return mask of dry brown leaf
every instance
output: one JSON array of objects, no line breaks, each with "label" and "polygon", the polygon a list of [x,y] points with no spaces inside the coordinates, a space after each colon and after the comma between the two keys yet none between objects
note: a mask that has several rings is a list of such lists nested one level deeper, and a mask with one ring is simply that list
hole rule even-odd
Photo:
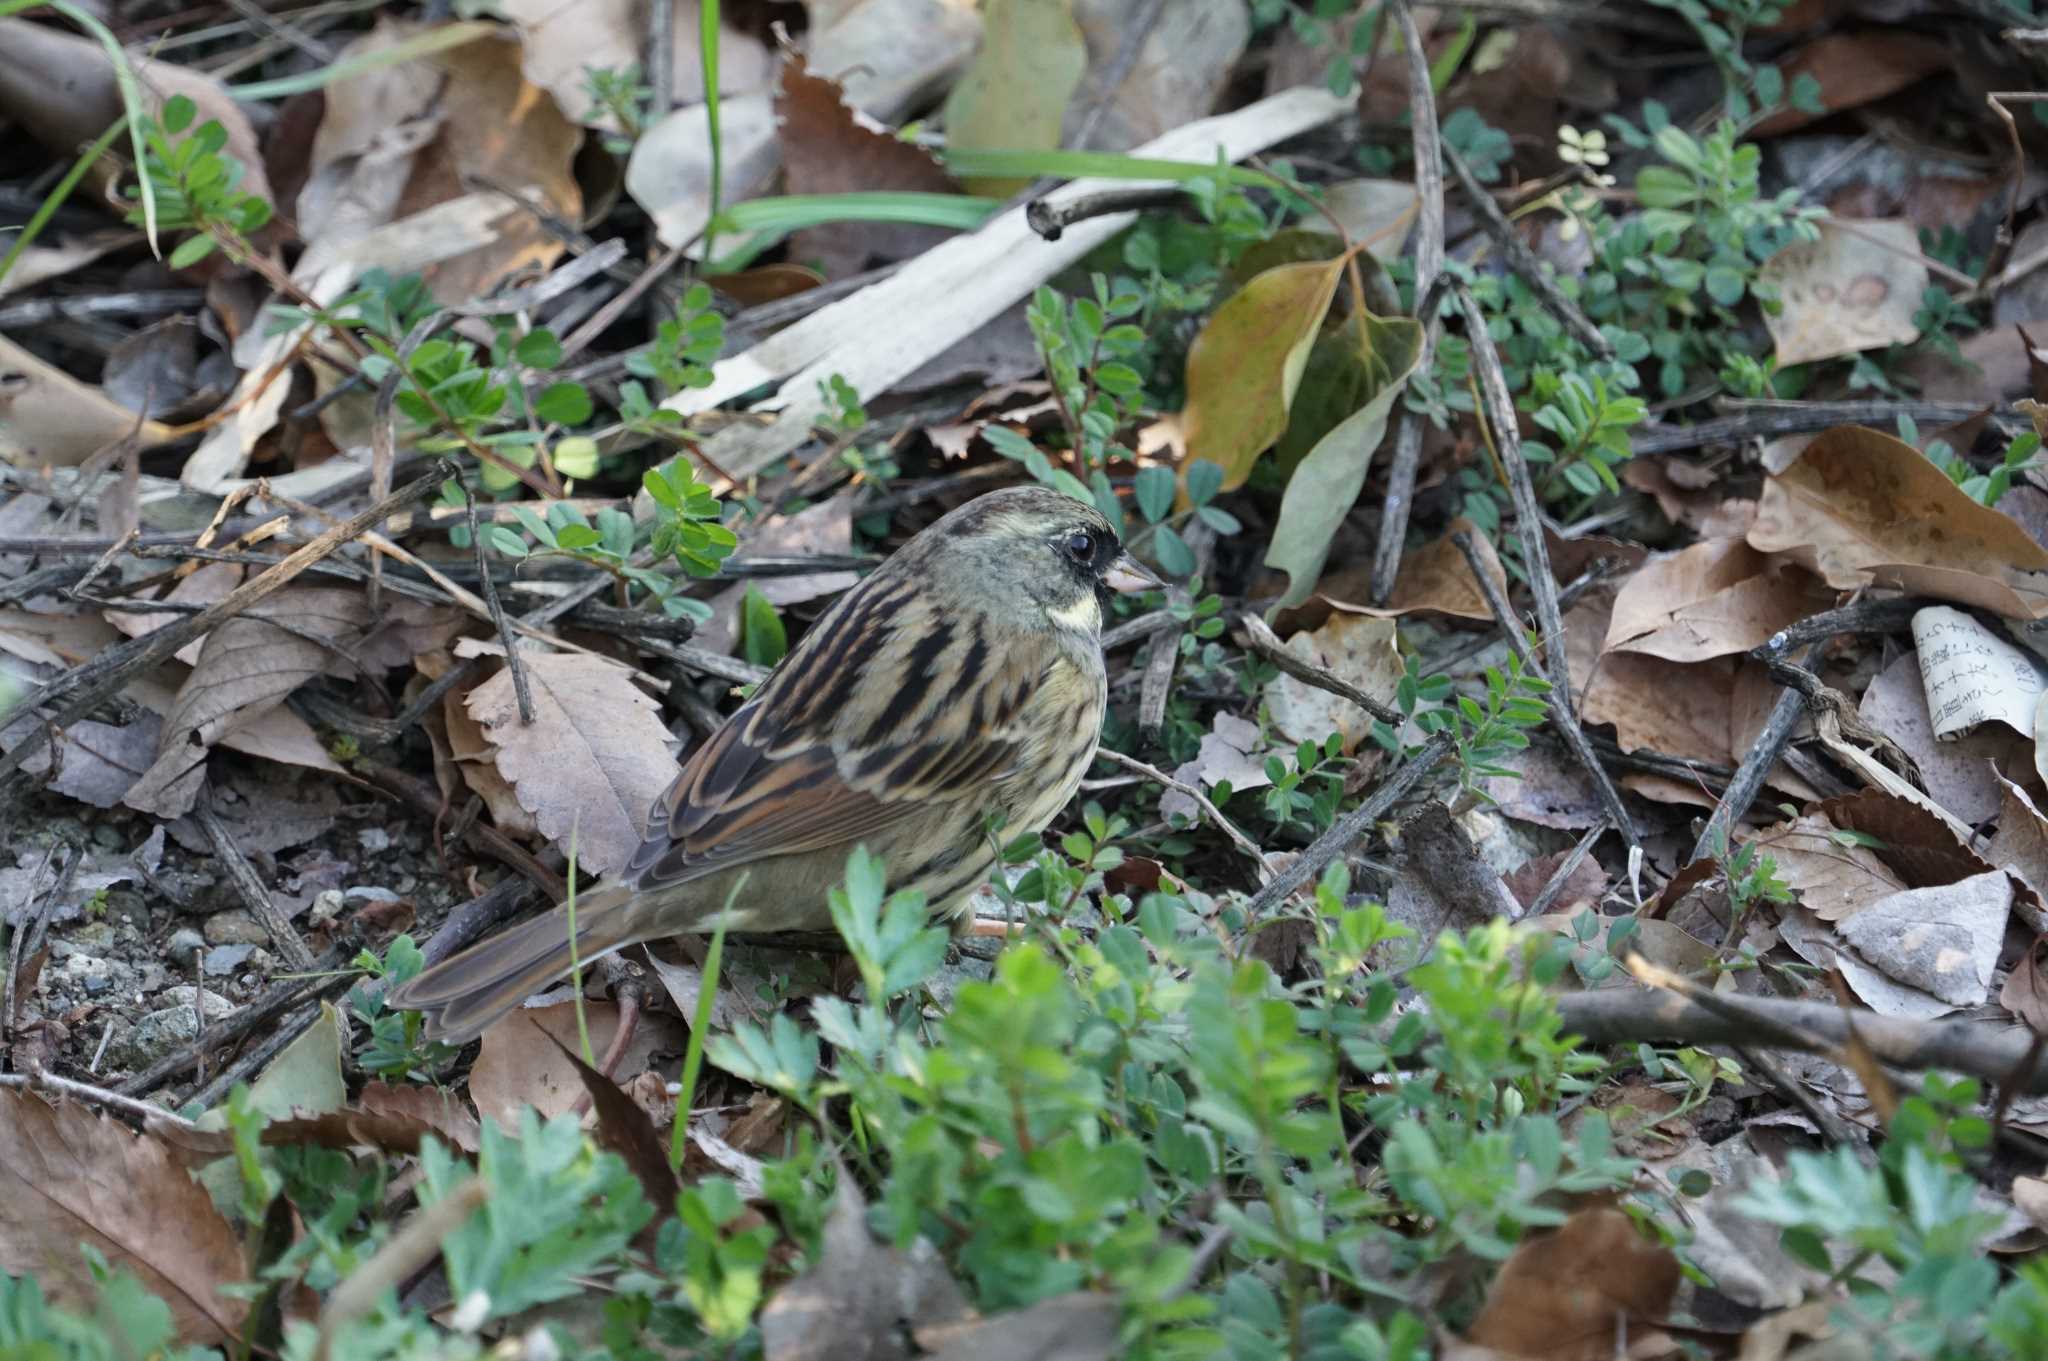
[{"label": "dry brown leaf", "polygon": [[155,448],[174,438],[168,425],[142,419],[97,388],[78,380],[0,335],[0,462],[32,467],[48,464],[73,467],[119,441],[133,439],[140,449]]},{"label": "dry brown leaf", "polygon": [[1910,445],[1870,428],[1849,426],[1832,429],[1815,439],[1782,473],[1767,479],[1748,543],[1762,552],[1783,554],[1820,575],[1831,586],[1847,590],[1872,584],[1893,585],[2022,619],[2048,613],[2048,552],[2009,517],[1969,499],[1940,469]]},{"label": "dry brown leaf", "polygon": [[1335,609],[1387,619],[1427,610],[1470,620],[1491,621],[1493,616],[1464,555],[1449,536],[1462,530],[1470,535],[1489,576],[1504,594],[1509,580],[1488,537],[1462,517],[1448,524],[1444,536],[1403,556],[1393,591],[1384,607],[1355,602],[1369,601],[1371,567],[1366,564],[1335,573],[1318,583],[1318,593]]},{"label": "dry brown leaf", "polygon": [[[507,29],[425,57],[375,68],[330,85],[297,213],[306,239],[342,243],[368,230],[461,199],[476,182],[537,196],[537,206],[560,221],[579,222],[584,204],[573,166],[583,134],[546,92],[526,82],[520,70],[521,47]],[[552,264],[564,247],[530,212],[502,218],[488,243],[418,267],[443,301],[467,300],[485,294],[514,271]],[[372,56],[426,30],[424,26],[388,18],[343,50],[343,60]]]},{"label": "dry brown leaf", "polygon": [[[1579,860],[1568,875],[1555,902],[1557,911],[1568,914],[1574,909],[1605,896],[1609,883],[1608,875],[1596,856],[1589,854]],[[1560,851],[1553,854],[1530,859],[1503,878],[1509,890],[1525,909],[1536,899],[1571,852]]]},{"label": "dry brown leaf", "polygon": [[1774,569],[1771,561],[1737,538],[1698,543],[1679,552],[1650,560],[1619,588],[1604,649],[1658,657],[1675,662],[1695,662],[1751,650],[1791,624],[1830,607],[1834,595],[1809,574],[1795,568]]},{"label": "dry brown leaf", "polygon": [[36,1094],[0,1087],[0,1271],[35,1279],[54,1303],[89,1309],[99,1292],[79,1246],[89,1244],[169,1304],[180,1339],[211,1347],[237,1338],[247,1305],[219,1290],[248,1277],[238,1239],[207,1194],[163,1144],[76,1105],[51,1106]]},{"label": "dry brown leaf", "polygon": [[[1375,698],[1390,703],[1404,670],[1391,621],[1333,611],[1327,621],[1315,631],[1297,633],[1286,640],[1287,650]],[[1354,754],[1372,730],[1373,716],[1349,701],[1283,673],[1267,687],[1266,698],[1274,728],[1294,742],[1323,742],[1332,732],[1340,734],[1345,755]]]},{"label": "dry brown leaf", "polygon": [[[960,193],[959,186],[930,153],[899,138],[846,104],[840,85],[809,70],[800,56],[785,57],[776,86],[774,106],[786,194],[812,194],[883,190],[941,193]],[[917,254],[953,234],[943,229],[909,224],[846,221],[796,232],[790,243],[791,258],[816,262],[828,277],[841,277]]]},{"label": "dry brown leaf", "polygon": [[1819,82],[1820,110],[1816,112],[1785,106],[1762,120],[1751,133],[1758,137],[1778,136],[1843,110],[1853,109],[1894,94],[1953,64],[1956,56],[1945,43],[1888,28],[1826,34],[1779,61],[1779,69],[1788,87],[1801,76],[1812,76]]},{"label": "dry brown leaf", "polygon": [[396,1086],[375,1080],[363,1088],[357,1104],[364,1112],[381,1117],[418,1122],[456,1148],[474,1153],[480,1146],[479,1120],[467,1103],[450,1091],[418,1085]]},{"label": "dry brown leaf", "polygon": [[[219,738],[218,745],[267,760],[343,775],[343,769],[333,758],[309,723],[285,705],[280,704],[239,716],[236,725]],[[187,682],[189,674],[182,665],[167,662],[153,673],[132,679],[123,689],[123,694],[158,715],[168,717],[177,708],[180,688]]]},{"label": "dry brown leaf", "polygon": [[1801,904],[1822,920],[1835,921],[1879,899],[1906,887],[1905,883],[1869,847],[1836,839],[1840,830],[1818,812],[1808,812],[1789,822],[1781,822],[1759,832],[1754,842],[1777,862],[1777,874],[1798,897]]},{"label": "dry brown leaf", "polygon": [[[469,1078],[469,1095],[481,1118],[493,1119],[507,1133],[517,1133],[522,1108],[532,1106],[544,1120],[568,1112],[583,1090],[581,1080],[558,1046],[580,1047],[574,1001],[515,1010],[486,1029]],[[647,1070],[657,1054],[681,1053],[681,1027],[666,1016],[643,1012],[637,1029],[614,1071],[625,1078]],[[583,1008],[593,1054],[603,1056],[617,1030],[620,1009],[610,1002],[586,1001]]]},{"label": "dry brown leaf", "polygon": [[1634,1336],[1667,1313],[1680,1279],[1679,1261],[1669,1250],[1646,1239],[1627,1215],[1615,1209],[1599,1208],[1577,1212],[1554,1233],[1525,1239],[1497,1274],[1480,1313],[1467,1332],[1466,1341],[1534,1361],[1612,1361],[1616,1336]]},{"label": "dry brown leaf", "polygon": [[[199,661],[179,689],[176,701],[167,716],[157,760],[125,797],[127,806],[169,818],[190,812],[203,782],[206,754],[230,734],[247,732],[309,678],[341,665],[339,658],[366,629],[367,605],[359,591],[292,586],[211,630],[205,640]],[[306,752],[292,749],[302,764]]]},{"label": "dry brown leaf", "polygon": [[[494,10],[517,26],[523,38],[523,69],[527,80],[547,91],[567,116],[587,125],[616,130],[616,119],[589,97],[589,70],[637,67],[643,58],[648,6],[633,0],[500,0]],[[765,89],[773,73],[773,57],[761,42],[721,21],[717,48],[720,93],[733,97]],[[671,0],[673,98],[677,104],[695,104],[705,98],[699,48],[701,13],[697,0]]]},{"label": "dry brown leaf", "polygon": [[[211,562],[198,564],[193,572],[181,579],[163,599],[169,602],[194,606],[210,605],[220,600],[242,582],[244,569],[238,564]],[[172,613],[136,613],[108,610],[106,618],[130,638],[140,638],[177,621],[180,615]],[[188,665],[196,665],[204,642],[204,637],[194,640],[175,654],[176,659]]]},{"label": "dry brown leaf", "polygon": [[1623,466],[1619,478],[1626,486],[1653,496],[1666,518],[1693,531],[1702,539],[1745,538],[1755,515],[1756,501],[1722,495],[1710,488],[1691,487],[1678,479],[1677,470],[1688,466],[1669,459],[1635,458]]},{"label": "dry brown leaf", "polygon": [[522,654],[533,705],[533,723],[522,722],[509,669],[476,686],[465,701],[469,715],[480,723],[497,752],[496,768],[515,788],[521,805],[534,813],[542,833],[566,849],[573,831],[579,866],[598,875],[621,869],[641,843],[647,812],[677,774],[677,763],[668,753],[669,736],[658,717],[658,703],[632,683],[628,669],[593,654]]},{"label": "dry brown leaf", "polygon": [[1765,264],[1759,276],[1778,287],[1783,309],[1765,316],[1766,325],[1776,343],[1776,363],[1782,367],[1913,342],[1920,334],[1914,320],[1929,282],[1928,269],[1919,256],[1917,235],[1911,223],[1896,221],[1822,222],[1818,241],[1787,245]]},{"label": "dry brown leaf", "polygon": [[1735,659],[1724,658],[1693,664],[1673,662],[1656,657],[1617,653],[1602,658],[1582,690],[1582,718],[1589,723],[1613,723],[1618,744],[1626,751],[1648,748],[1665,755],[1728,765],[1732,752],[1731,710],[1736,670]]},{"label": "dry brown leaf", "polygon": [[450,763],[471,792],[482,798],[490,812],[493,825],[508,834],[518,837],[536,837],[541,829],[533,813],[521,805],[513,787],[496,766],[497,749],[467,709],[468,692],[451,691],[444,695],[441,710]]}]

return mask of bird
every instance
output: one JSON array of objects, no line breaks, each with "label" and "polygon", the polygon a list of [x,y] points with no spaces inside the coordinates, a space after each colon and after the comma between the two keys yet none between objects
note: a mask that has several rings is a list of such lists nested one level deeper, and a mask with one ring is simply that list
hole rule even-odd
[{"label": "bird", "polygon": [[984,494],[934,521],[832,604],[736,711],[693,752],[647,816],[643,844],[615,876],[575,896],[572,962],[569,903],[502,932],[405,981],[386,996],[392,1009],[424,1012],[427,1037],[459,1045],[580,965],[640,942],[716,929],[752,933],[832,929],[827,892],[841,881],[857,844],[881,859],[890,888],[920,890],[935,917],[956,925],[999,855],[990,815],[999,815],[1003,839],[1042,830],[1072,798],[1097,749],[1108,694],[1100,630],[1111,595],[1160,588],[1160,578],[1127,552],[1112,524],[1097,508],[1049,487],[1027,484]]}]

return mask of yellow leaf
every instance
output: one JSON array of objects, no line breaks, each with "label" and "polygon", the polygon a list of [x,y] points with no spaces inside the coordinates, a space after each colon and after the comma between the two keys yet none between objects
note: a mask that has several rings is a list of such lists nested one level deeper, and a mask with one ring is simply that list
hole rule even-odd
[{"label": "yellow leaf", "polygon": [[1315,338],[1330,306],[1345,261],[1340,259],[1280,265],[1260,273],[1215,311],[1190,349],[1186,368],[1188,398],[1184,416],[1189,460],[1211,460],[1225,469],[1224,490],[1243,485],[1259,455],[1272,445],[1286,428],[1288,413]]}]

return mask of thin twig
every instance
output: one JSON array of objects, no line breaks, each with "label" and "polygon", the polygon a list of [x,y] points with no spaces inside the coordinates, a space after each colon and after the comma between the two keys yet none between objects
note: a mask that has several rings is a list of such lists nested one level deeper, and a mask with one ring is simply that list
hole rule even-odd
[{"label": "thin twig", "polygon": [[535,721],[532,700],[524,662],[519,655],[518,639],[514,635],[498,594],[484,554],[484,542],[475,511],[475,500],[465,478],[459,482],[468,516],[468,527],[483,596],[503,647],[506,664],[511,676],[521,723],[528,727]]},{"label": "thin twig", "polygon": [[43,1070],[30,1073],[0,1074],[0,1086],[54,1093],[119,1112],[137,1120],[158,1122],[189,1130],[198,1128],[192,1122],[162,1107],[124,1095],[119,1092],[67,1079]]},{"label": "thin twig", "polygon": [[1386,781],[1356,809],[1338,820],[1246,904],[1244,915],[1247,923],[1256,923],[1281,902],[1322,874],[1323,870],[1363,836],[1401,799],[1453,750],[1453,740],[1447,731],[1432,736]]},{"label": "thin twig", "polygon": [[[1735,822],[1744,814],[1761,791],[1767,777],[1789,743],[1800,720],[1807,714],[1807,700],[1797,689],[1788,688],[1779,695],[1764,728],[1750,747],[1695,843],[1690,857],[1696,861],[1721,855]],[[1821,644],[1811,644],[1799,660],[1802,667],[1811,664]]]},{"label": "thin twig", "polygon": [[1398,730],[1405,722],[1404,716],[1394,709],[1325,669],[1305,660],[1290,650],[1258,614],[1247,612],[1239,618],[1246,646],[1296,680],[1344,699]]},{"label": "thin twig", "polygon": [[1611,824],[1603,820],[1584,834],[1580,840],[1558,865],[1542,889],[1526,908],[1525,915],[1529,917],[1539,916],[1548,911],[1562,893],[1571,875],[1584,860],[1597,842],[1610,828]]},{"label": "thin twig", "polygon": [[[1453,284],[1452,292],[1465,319],[1468,344],[1478,378],[1487,427],[1491,428],[1499,458],[1505,469],[1516,510],[1522,561],[1545,646],[1561,658],[1565,633],[1545,537],[1543,512],[1521,446],[1517,414],[1494,341],[1475,299],[1463,284]],[[1551,701],[1567,723],[1576,726],[1576,712],[1566,666],[1553,667]],[[1633,826],[1616,804],[1617,825],[1634,845]],[[1473,570],[1483,587],[1491,581],[1473,558]]]},{"label": "thin twig", "polygon": [[1483,228],[1498,247],[1509,267],[1524,279],[1545,305],[1584,345],[1605,360],[1613,357],[1612,345],[1577,304],[1560,290],[1553,270],[1540,261],[1515,230],[1490,193],[1486,192],[1456,149],[1447,143],[1442,146],[1443,159],[1453,170],[1468,202],[1473,206]]},{"label": "thin twig", "polygon": [[1146,763],[1105,747],[1098,747],[1098,757],[1140,776],[1158,783],[1195,801],[1207,819],[1228,837],[1236,848],[1252,859],[1257,866],[1262,881],[1270,879],[1275,871],[1260,847],[1234,825],[1197,786],[1180,780]]},{"label": "thin twig", "polygon": [[1444,256],[1444,192],[1441,153],[1442,146],[1427,55],[1406,0],[1395,0],[1391,7],[1407,55],[1409,103],[1416,193],[1420,212],[1414,246],[1415,281],[1418,294],[1429,287],[1442,271]]},{"label": "thin twig", "polygon": [[[1876,428],[1892,428],[1902,414],[1921,424],[1937,426],[1958,423],[1985,414],[1981,405],[1906,400],[1901,401],[1748,403],[1739,412],[1680,427],[1657,427],[1630,432],[1630,444],[1635,456],[1683,451],[1710,445],[1738,443],[1746,439],[1815,432],[1841,425],[1867,425]],[[1991,415],[2015,422],[2019,417],[2005,408],[1994,408]]]},{"label": "thin twig", "polygon": [[[1405,546],[1427,415],[1405,406],[1400,411],[1389,461],[1373,560],[1370,598],[1383,607],[1393,592]],[[1422,291],[1416,313],[1422,325],[1422,341],[1416,372],[1428,372],[1441,327],[1441,299],[1448,280],[1441,273]]]},{"label": "thin twig", "polygon": [[[1554,696],[1560,687],[1557,679],[1549,674],[1530,648],[1521,623],[1478,555],[1476,547],[1467,531],[1456,531],[1451,539],[1465,556],[1478,587],[1527,673],[1550,684]],[[1612,823],[1630,846],[1638,844],[1638,833],[1618,790],[1593,751],[1575,715],[1554,705],[1550,710],[1551,723],[1572,750],[1591,779]]]},{"label": "thin twig", "polygon": [[309,970],[315,965],[315,957],[284,913],[280,910],[261,879],[237,846],[214,805],[210,788],[204,785],[192,812],[211,845],[215,857],[227,871],[230,883],[251,913],[263,927],[288,965],[295,970]]},{"label": "thin twig", "polygon": [[1967,1021],[1923,1022],[1865,1012],[1851,1012],[1831,1003],[1808,1003],[1695,989],[1684,993],[1659,989],[1604,988],[1560,995],[1556,1001],[1565,1030],[1597,1045],[1629,1045],[1638,1043],[1741,1044],[1808,1052],[1828,1052],[1848,1042],[1852,1023],[1857,1036],[1886,1064],[1909,1071],[1953,1070],[2000,1082],[2018,1072],[2021,1091],[2048,1094],[2048,1063],[2039,1055],[2029,1064],[2032,1036],[2024,1027],[2002,1027]]}]

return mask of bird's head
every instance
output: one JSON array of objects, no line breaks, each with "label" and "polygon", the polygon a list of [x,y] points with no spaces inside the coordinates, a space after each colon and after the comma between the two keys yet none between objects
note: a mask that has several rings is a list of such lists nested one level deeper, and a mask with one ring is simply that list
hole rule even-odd
[{"label": "bird's head", "polygon": [[949,513],[913,539],[898,556],[910,558],[934,590],[955,595],[1021,627],[1046,626],[1092,636],[1099,632],[1108,594],[1160,588],[1162,580],[1126,552],[1111,524],[1092,506],[1046,487],[1024,486],[989,493]]}]

